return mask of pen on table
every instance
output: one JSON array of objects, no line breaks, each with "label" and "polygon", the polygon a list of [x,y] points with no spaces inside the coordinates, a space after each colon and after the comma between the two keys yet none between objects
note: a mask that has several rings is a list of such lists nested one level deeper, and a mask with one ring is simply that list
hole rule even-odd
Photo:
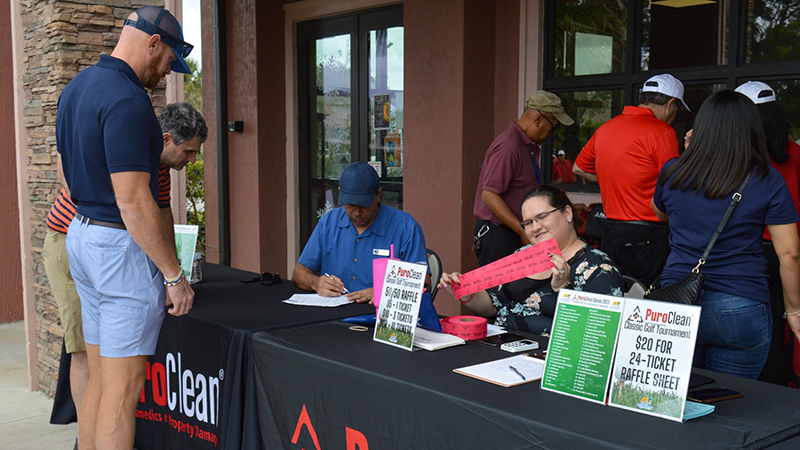
[{"label": "pen on table", "polygon": [[[325,276],[330,279],[333,280],[332,276],[327,273],[325,273]],[[350,292],[345,286],[344,289],[345,293],[350,293]]]},{"label": "pen on table", "polygon": [[526,380],[526,377],[513,366],[509,365],[509,369],[516,373],[522,380]]}]

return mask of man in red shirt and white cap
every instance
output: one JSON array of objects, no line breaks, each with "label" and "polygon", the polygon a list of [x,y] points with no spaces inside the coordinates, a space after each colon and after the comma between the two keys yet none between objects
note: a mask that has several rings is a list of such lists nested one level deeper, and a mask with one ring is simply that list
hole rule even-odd
[{"label": "man in red shirt and white cap", "polygon": [[640,95],[639,106],[626,106],[623,113],[599,127],[576,159],[572,170],[576,175],[599,183],[602,201],[607,220],[600,248],[613,259],[622,272],[648,284],[653,282],[661,272],[669,254],[669,226],[658,220],[650,205],[659,173],[665,162],[679,155],[679,144],[675,130],[670,126],[681,109],[690,111],[683,99],[684,85],[672,75],[663,74],[652,77],[645,82]]}]

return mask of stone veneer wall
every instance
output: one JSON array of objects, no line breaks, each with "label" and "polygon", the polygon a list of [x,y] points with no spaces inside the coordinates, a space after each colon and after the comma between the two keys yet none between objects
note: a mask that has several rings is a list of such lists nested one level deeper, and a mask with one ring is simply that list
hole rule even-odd
[{"label": "stone veneer wall", "polygon": [[[164,6],[163,0],[76,0],[72,2],[47,0],[21,0],[20,9],[24,38],[24,72],[23,76],[24,118],[27,131],[28,163],[28,175],[27,184],[32,210],[31,218],[33,263],[38,355],[38,374],[39,389],[52,397],[56,388],[63,333],[56,305],[51,294],[42,259],[42,247],[47,230],[46,217],[60,190],[60,184],[57,178],[55,124],[58,97],[65,86],[79,71],[96,63],[101,54],[110,54],[115,46],[125,18],[137,8],[146,5]],[[166,103],[165,81],[151,95],[157,114]]]}]

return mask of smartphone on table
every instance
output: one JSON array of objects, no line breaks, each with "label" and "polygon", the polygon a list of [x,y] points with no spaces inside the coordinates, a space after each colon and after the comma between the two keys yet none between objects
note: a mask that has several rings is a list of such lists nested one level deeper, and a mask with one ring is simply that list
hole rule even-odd
[{"label": "smartphone on table", "polygon": [[499,347],[503,344],[510,342],[514,342],[526,339],[525,337],[517,334],[511,333],[504,333],[487,337],[478,341],[482,344],[495,347]]},{"label": "smartphone on table", "polygon": [[730,389],[722,387],[717,387],[713,388],[706,388],[687,392],[687,399],[693,401],[700,403],[712,403],[727,400],[739,398],[743,396],[740,392]]}]

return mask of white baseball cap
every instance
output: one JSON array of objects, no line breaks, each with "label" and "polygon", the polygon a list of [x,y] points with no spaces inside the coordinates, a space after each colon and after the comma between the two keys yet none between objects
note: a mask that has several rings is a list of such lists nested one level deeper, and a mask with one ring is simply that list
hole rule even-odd
[{"label": "white baseball cap", "polygon": [[563,150],[559,150],[557,153],[557,155],[565,155],[565,151]]},{"label": "white baseball cap", "polygon": [[684,87],[680,80],[669,74],[661,74],[649,78],[644,84],[641,92],[655,92],[679,99],[683,108],[687,111],[691,111],[683,99]]},{"label": "white baseball cap", "polygon": [[773,89],[765,83],[758,81],[749,81],[735,88],[735,91],[746,96],[755,104],[761,104],[776,101],[776,97]]}]

